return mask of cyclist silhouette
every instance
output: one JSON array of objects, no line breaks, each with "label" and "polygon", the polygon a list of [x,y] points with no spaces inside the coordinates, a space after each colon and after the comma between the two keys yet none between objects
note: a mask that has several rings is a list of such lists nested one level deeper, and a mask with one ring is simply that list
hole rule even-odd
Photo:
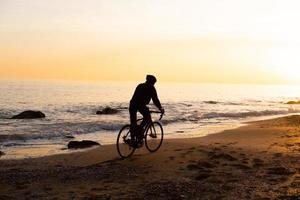
[{"label": "cyclist silhouette", "polygon": [[[151,117],[149,109],[147,106],[150,103],[151,99],[156,107],[164,114],[164,110],[158,98],[156,90],[154,86],[156,82],[156,80],[155,76],[151,75],[147,75],[146,78],[146,82],[144,83],[139,84],[136,88],[132,98],[130,102],[129,110],[130,116],[130,130],[132,141],[135,142],[137,141],[137,137],[143,128],[147,123],[147,122],[151,121]],[[143,116],[143,120],[139,126],[137,126],[137,112],[140,112]]]}]

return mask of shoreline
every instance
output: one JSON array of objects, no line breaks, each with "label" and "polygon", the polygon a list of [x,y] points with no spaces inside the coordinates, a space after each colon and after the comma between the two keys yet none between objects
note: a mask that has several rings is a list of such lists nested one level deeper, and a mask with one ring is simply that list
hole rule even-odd
[{"label": "shoreline", "polygon": [[300,115],[294,115],[285,117],[253,122],[243,127],[214,134],[203,137],[186,139],[166,139],[159,152],[149,153],[144,148],[138,149],[132,157],[124,160],[119,158],[116,151],[115,145],[105,145],[80,152],[47,156],[38,158],[15,160],[0,160],[0,199],[11,199],[30,198],[41,199],[45,198],[70,199],[81,199],[85,198],[96,199],[114,199],[118,198],[131,199],[223,199],[300,199]]},{"label": "shoreline", "polygon": [[[66,147],[68,140],[66,140],[66,144],[59,144],[55,143],[51,144],[46,141],[46,144],[39,143],[32,145],[25,145],[20,147],[14,146],[7,148],[2,148],[9,150],[3,153],[7,153],[0,157],[0,161],[3,160],[16,160],[23,159],[40,158],[46,156],[50,156],[64,154],[70,154],[82,151],[88,151],[89,149],[68,150]],[[165,135],[164,141],[172,139],[185,139],[196,138],[194,139],[205,137],[211,135],[220,133],[224,131],[229,130],[236,129],[245,126],[254,122],[263,120],[274,119],[280,117],[285,117],[295,115],[295,113],[290,114],[280,115],[263,116],[257,117],[252,117],[248,119],[244,119],[236,122],[235,123],[231,122],[225,122],[221,124],[207,126],[184,132],[183,134],[174,133],[169,135]],[[93,140],[99,142],[102,146],[111,145],[115,145],[115,143],[101,144],[101,141],[92,139]],[[86,139],[90,140],[90,138],[85,138],[81,136],[77,137],[74,137],[80,140],[82,139]]]}]

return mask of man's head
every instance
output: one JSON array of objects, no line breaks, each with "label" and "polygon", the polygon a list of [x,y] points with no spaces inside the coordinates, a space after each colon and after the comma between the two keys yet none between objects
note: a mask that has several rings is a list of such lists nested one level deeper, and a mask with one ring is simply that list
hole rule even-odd
[{"label": "man's head", "polygon": [[154,85],[156,82],[157,81],[155,76],[151,75],[147,75],[146,78],[146,83],[148,83],[152,85]]}]

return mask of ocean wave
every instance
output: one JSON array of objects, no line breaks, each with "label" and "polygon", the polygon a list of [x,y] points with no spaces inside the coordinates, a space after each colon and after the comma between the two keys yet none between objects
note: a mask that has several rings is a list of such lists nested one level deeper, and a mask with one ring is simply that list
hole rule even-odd
[{"label": "ocean wave", "polygon": [[47,133],[33,133],[35,134],[30,133],[27,133],[23,134],[10,134],[0,135],[0,142],[23,141],[31,140],[46,139],[50,139],[63,138],[63,134]]},{"label": "ocean wave", "polygon": [[13,112],[15,111],[7,110],[1,110],[0,113],[0,119],[8,119],[12,117],[13,116]]},{"label": "ocean wave", "polygon": [[230,112],[226,113],[218,112],[211,112],[202,114],[201,118],[205,119],[218,118],[238,118],[257,117],[263,116],[278,115],[283,114],[296,113],[300,111],[294,110],[264,110],[262,111],[256,111],[238,112]]},{"label": "ocean wave", "polygon": [[201,103],[214,105],[218,104],[223,105],[238,105],[236,106],[243,105],[247,105],[246,101],[245,103],[243,102],[238,102],[224,101],[218,101],[211,100],[207,101],[204,101]]},{"label": "ocean wave", "polygon": [[165,117],[163,120],[164,124],[168,124],[184,122],[190,122],[192,123],[203,122],[203,120],[218,119],[222,118],[227,120],[234,119],[240,119],[250,117],[259,117],[275,115],[283,115],[293,113],[299,113],[300,111],[300,110],[296,110],[291,109],[287,110],[269,110],[255,111],[235,112],[213,112],[201,113],[197,111],[192,112],[179,115],[178,116],[178,117],[174,116],[169,118]]},{"label": "ocean wave", "polygon": [[61,138],[61,139],[65,138],[70,135],[74,136],[82,134],[87,134],[96,132],[101,131],[119,131],[124,124],[116,122],[106,123],[99,124],[94,122],[88,122],[84,123],[67,123],[51,124],[39,125],[39,128],[35,127],[35,131],[19,128],[18,132],[22,132],[18,134],[0,134],[0,142],[11,141],[22,141],[42,139],[48,140],[57,139]]}]

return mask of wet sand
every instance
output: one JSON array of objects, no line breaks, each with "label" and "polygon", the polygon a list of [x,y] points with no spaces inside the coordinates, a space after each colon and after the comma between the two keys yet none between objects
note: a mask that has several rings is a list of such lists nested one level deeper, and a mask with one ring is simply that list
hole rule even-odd
[{"label": "wet sand", "polygon": [[119,159],[114,145],[103,146],[84,151],[31,159],[13,160],[0,160],[0,199],[300,199],[300,116],[296,115],[249,123],[249,125],[236,129],[230,130],[200,138],[184,139],[175,139],[165,140],[160,150],[155,153],[149,153],[143,148],[136,151],[133,157],[125,160]]}]

